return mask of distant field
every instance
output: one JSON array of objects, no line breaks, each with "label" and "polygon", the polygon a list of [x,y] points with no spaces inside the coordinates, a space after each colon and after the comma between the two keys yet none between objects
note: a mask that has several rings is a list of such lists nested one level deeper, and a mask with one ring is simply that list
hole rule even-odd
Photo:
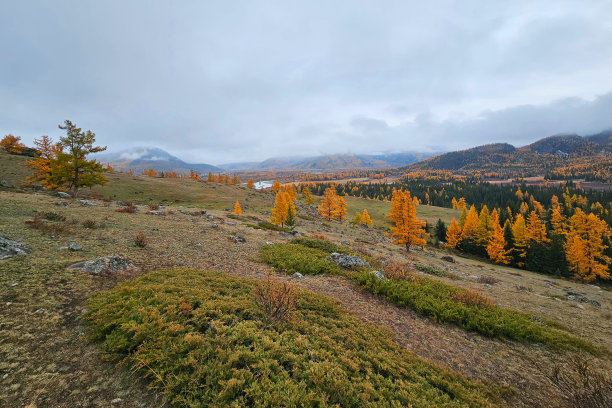
[{"label": "distant field", "polygon": [[[387,216],[390,212],[391,204],[389,201],[374,200],[355,197],[344,197],[347,202],[347,206],[348,214],[347,219],[352,219],[357,212],[361,212],[365,207],[373,221],[374,225],[383,226],[392,226]],[[461,211],[446,208],[424,205],[419,205],[416,207],[417,213],[417,217],[430,223],[434,224],[439,218],[447,224],[449,224],[454,216],[458,221]]]}]

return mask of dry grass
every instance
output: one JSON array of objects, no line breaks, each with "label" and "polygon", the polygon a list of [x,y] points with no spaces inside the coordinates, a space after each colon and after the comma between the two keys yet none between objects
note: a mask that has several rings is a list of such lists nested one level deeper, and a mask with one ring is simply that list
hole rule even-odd
[{"label": "dry grass", "polygon": [[290,319],[291,315],[295,309],[295,304],[297,300],[297,296],[293,285],[286,282],[280,283],[273,279],[272,274],[268,272],[266,280],[255,287],[254,296],[255,301],[259,307],[263,310],[268,319],[272,322],[284,322]]},{"label": "dry grass", "polygon": [[149,241],[147,236],[142,232],[140,232],[135,236],[134,241],[135,245],[140,248],[143,248],[147,246],[148,242]]},{"label": "dry grass", "polygon": [[492,300],[475,290],[468,290],[462,291],[456,293],[452,296],[453,300],[457,301],[469,306],[484,307],[489,307],[493,306]]}]

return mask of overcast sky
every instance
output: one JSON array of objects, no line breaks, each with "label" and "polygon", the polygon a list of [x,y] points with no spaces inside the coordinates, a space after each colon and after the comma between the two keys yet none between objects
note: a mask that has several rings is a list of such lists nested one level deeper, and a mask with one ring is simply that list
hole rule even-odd
[{"label": "overcast sky", "polygon": [[523,145],[550,134],[570,132],[589,134],[612,128],[612,1],[489,1],[288,1],[37,1],[2,1],[0,8],[0,133],[20,135],[27,144],[44,133],[56,138],[61,134],[57,125],[67,119],[96,133],[98,141],[113,150],[136,146],[157,146],[192,162],[220,163],[257,160],[280,156],[420,150],[449,150],[500,141]]}]

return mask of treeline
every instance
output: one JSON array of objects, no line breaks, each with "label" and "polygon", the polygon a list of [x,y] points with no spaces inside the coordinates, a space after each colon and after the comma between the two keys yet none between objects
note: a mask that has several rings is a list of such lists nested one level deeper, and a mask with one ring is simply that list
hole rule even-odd
[{"label": "treeline", "polygon": [[[581,190],[571,181],[559,186],[535,186],[522,184],[518,186],[493,184],[468,180],[458,180],[451,182],[444,182],[437,180],[403,180],[405,181],[386,184],[378,183],[368,184],[349,181],[345,183],[331,185],[341,197],[345,195],[382,200],[390,200],[394,189],[410,191],[413,197],[417,197],[419,203],[448,208],[455,208],[452,202],[463,198],[468,206],[474,204],[479,212],[485,204],[488,208],[498,208],[502,209],[500,216],[503,223],[507,219],[508,211],[513,214],[520,212],[527,204],[533,207],[536,203],[550,203],[554,195],[569,204],[563,208],[577,207],[588,213],[592,212],[612,226],[612,191]],[[330,183],[300,183],[301,188],[308,186],[313,194],[322,195],[326,188],[330,187]],[[573,215],[568,211],[563,215],[567,216]]]}]

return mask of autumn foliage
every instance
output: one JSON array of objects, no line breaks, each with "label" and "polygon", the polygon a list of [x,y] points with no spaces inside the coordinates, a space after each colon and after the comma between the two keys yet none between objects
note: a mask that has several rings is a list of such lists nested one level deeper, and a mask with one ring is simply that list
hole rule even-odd
[{"label": "autumn foliage", "polygon": [[26,147],[25,145],[20,142],[21,138],[17,136],[13,136],[12,134],[7,134],[0,142],[0,147],[9,153],[14,154],[21,154]]},{"label": "autumn foliage", "polygon": [[423,237],[427,236],[425,229],[425,222],[419,220],[416,216],[416,211],[414,202],[409,191],[394,190],[391,204],[391,212],[389,216],[391,220],[395,225],[391,230],[391,235],[394,239],[393,244],[400,245],[404,245],[408,251],[411,246],[423,246],[427,243]]}]

